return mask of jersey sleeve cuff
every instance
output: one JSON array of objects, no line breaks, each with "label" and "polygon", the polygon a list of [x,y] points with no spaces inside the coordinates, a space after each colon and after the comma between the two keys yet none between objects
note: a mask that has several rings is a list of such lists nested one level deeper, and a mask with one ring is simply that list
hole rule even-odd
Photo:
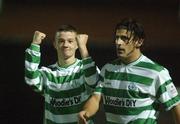
[{"label": "jersey sleeve cuff", "polygon": [[32,43],[31,44],[30,49],[34,51],[40,52],[40,45]]},{"label": "jersey sleeve cuff", "polygon": [[83,65],[85,65],[93,62],[92,58],[90,57],[86,57],[88,58],[84,58],[82,59]]},{"label": "jersey sleeve cuff", "polygon": [[167,103],[172,104],[167,106],[169,107],[166,107],[166,111],[169,111],[170,110],[175,106],[179,104],[180,104],[180,96],[179,95],[177,96],[171,100],[172,101]]}]

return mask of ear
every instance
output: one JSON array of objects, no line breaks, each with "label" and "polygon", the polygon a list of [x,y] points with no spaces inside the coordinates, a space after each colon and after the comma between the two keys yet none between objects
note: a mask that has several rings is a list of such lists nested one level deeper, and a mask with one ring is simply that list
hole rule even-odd
[{"label": "ear", "polygon": [[135,42],[135,46],[138,48],[142,46],[144,39],[140,39]]}]

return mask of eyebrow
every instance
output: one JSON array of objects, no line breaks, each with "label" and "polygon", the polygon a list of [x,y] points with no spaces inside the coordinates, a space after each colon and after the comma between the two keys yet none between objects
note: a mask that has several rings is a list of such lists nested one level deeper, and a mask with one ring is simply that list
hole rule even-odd
[{"label": "eyebrow", "polygon": [[117,37],[121,37],[130,39],[131,38],[126,35],[114,35]]}]

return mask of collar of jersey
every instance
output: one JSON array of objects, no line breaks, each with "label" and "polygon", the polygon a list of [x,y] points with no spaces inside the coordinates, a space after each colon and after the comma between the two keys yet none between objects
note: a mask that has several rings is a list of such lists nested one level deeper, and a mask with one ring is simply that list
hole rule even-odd
[{"label": "collar of jersey", "polygon": [[72,68],[76,66],[79,61],[79,59],[75,59],[77,60],[73,63],[69,65],[65,66],[63,66],[63,67],[58,65],[58,63],[56,63],[56,67],[61,70],[64,69]]},{"label": "collar of jersey", "polygon": [[121,64],[124,66],[131,66],[136,64],[140,62],[144,57],[144,55],[142,53],[139,58],[136,60],[132,62],[127,64],[123,63]]}]

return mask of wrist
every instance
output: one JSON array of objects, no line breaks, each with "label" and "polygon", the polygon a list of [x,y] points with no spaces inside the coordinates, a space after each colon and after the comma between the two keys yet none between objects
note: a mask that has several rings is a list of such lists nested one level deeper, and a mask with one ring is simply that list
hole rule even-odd
[{"label": "wrist", "polygon": [[81,45],[77,47],[80,49],[78,50],[87,50],[87,49],[86,45]]},{"label": "wrist", "polygon": [[81,56],[82,59],[89,57],[89,53],[86,47],[82,47],[84,48],[79,48],[79,49]]},{"label": "wrist", "polygon": [[32,41],[32,44],[40,45],[40,42],[36,41]]}]

